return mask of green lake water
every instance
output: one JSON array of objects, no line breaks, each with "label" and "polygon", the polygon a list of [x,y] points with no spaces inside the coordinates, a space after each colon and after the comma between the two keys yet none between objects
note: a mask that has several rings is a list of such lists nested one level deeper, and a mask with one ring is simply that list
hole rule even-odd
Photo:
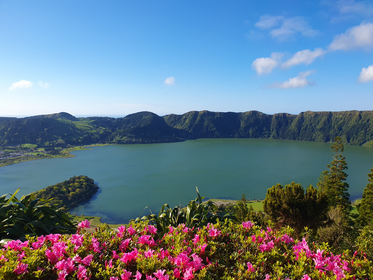
[{"label": "green lake water", "polygon": [[[66,180],[75,175],[88,175],[99,185],[100,190],[91,201],[72,210],[71,213],[99,216],[107,223],[123,223],[142,214],[149,214],[147,207],[157,214],[162,204],[167,203],[172,207],[179,204],[184,205],[196,197],[195,186],[198,186],[201,195],[207,198],[219,198],[240,199],[243,193],[250,199],[264,199],[267,189],[276,183],[287,184],[293,181],[301,183],[305,187],[311,184],[315,186],[321,173],[331,161],[330,143],[322,143],[258,139],[201,139],[177,143],[155,144],[114,145],[95,147],[91,150],[73,152],[75,158],[36,160],[0,168],[0,194],[11,193],[20,188],[19,195],[29,193]],[[351,197],[353,199],[360,197],[367,183],[367,176],[373,164],[373,148],[346,146],[344,154],[349,168],[347,171]]]}]

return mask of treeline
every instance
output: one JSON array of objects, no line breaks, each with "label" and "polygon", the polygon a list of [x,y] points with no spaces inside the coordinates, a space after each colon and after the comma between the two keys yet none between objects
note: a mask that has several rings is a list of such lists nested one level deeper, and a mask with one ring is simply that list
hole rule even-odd
[{"label": "treeline", "polygon": [[40,190],[34,193],[35,198],[46,200],[52,199],[51,203],[56,205],[58,208],[63,207],[68,210],[90,200],[94,194],[98,191],[98,187],[90,177],[80,175],[82,176],[75,176],[67,180],[48,187]]},{"label": "treeline", "polygon": [[77,118],[67,113],[61,113],[23,118],[0,118],[0,146],[9,146],[27,143],[36,144],[40,147],[65,147],[71,145],[83,145],[101,143],[151,143],[174,142],[200,138],[254,138],[277,139],[325,142],[331,142],[335,137],[339,136],[345,144],[373,146],[373,111],[314,112],[309,111],[294,115],[283,113],[270,115],[255,111],[241,113],[225,112],[193,111],[180,115],[171,114],[161,117],[150,112],[141,112],[129,115],[123,118],[95,117]]}]

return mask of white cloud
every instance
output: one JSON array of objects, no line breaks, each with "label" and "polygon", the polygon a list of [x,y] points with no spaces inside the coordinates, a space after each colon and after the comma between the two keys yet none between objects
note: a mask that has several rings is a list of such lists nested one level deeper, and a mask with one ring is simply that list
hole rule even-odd
[{"label": "white cloud", "polygon": [[43,81],[39,81],[39,83],[38,83],[40,87],[45,88],[49,88],[49,83],[44,83]]},{"label": "white cloud", "polygon": [[303,72],[299,73],[297,77],[291,78],[289,80],[282,83],[278,83],[276,82],[269,86],[270,87],[280,88],[284,89],[297,88],[314,85],[316,83],[307,80],[306,77],[311,74],[315,72],[316,71],[305,71],[307,72]]},{"label": "white cloud", "polygon": [[341,0],[337,2],[337,6],[341,14],[346,14],[351,13],[361,15],[366,15],[368,16],[373,15],[373,5],[370,0],[369,2],[363,1],[356,2],[353,0]]},{"label": "white cloud", "polygon": [[309,49],[297,52],[294,56],[281,65],[284,68],[289,68],[296,65],[302,64],[309,65],[318,57],[323,55],[327,52],[321,48],[318,48],[313,51],[310,51]]},{"label": "white cloud", "polygon": [[166,81],[165,79],[164,84],[169,85],[175,85],[175,78],[171,76],[172,77],[166,78]]},{"label": "white cloud", "polygon": [[357,48],[371,49],[373,46],[373,23],[362,23],[358,26],[356,26],[349,29],[344,33],[336,36],[332,43],[329,46],[329,50],[335,51],[336,50],[349,50]]},{"label": "white cloud", "polygon": [[21,81],[14,83],[9,87],[9,90],[21,89],[33,87],[32,86],[33,83],[29,81],[25,80],[21,80]]},{"label": "white cloud", "polygon": [[[255,25],[257,27],[261,29],[273,29],[269,33],[271,36],[277,39],[282,40],[290,39],[294,38],[295,34],[299,33],[304,36],[311,37],[319,34],[319,32],[311,28],[306,20],[302,17],[298,17],[286,18],[282,16],[277,16],[263,15]],[[279,28],[272,28],[279,26]]]},{"label": "white cloud", "polygon": [[359,82],[364,83],[371,81],[373,81],[373,65],[372,65],[367,68],[362,68],[362,70],[358,78]]},{"label": "white cloud", "polygon": [[271,28],[278,25],[284,18],[283,16],[278,16],[262,15],[259,20],[255,25],[257,27],[262,29],[266,29]]},{"label": "white cloud", "polygon": [[282,58],[283,54],[281,53],[273,53],[272,52],[271,57],[261,58],[257,58],[252,64],[252,66],[259,75],[263,74],[267,73],[265,74],[271,73],[273,69],[279,65],[279,60]]}]

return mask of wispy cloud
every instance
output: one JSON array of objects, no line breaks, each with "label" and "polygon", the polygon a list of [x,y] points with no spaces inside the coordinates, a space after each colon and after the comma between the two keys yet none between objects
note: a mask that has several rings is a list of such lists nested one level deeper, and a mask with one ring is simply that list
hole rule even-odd
[{"label": "wispy cloud", "polygon": [[272,37],[281,40],[294,39],[296,34],[301,34],[304,36],[310,37],[318,35],[320,32],[311,28],[306,20],[302,17],[296,17],[286,18],[282,16],[277,16],[263,15],[255,25],[257,27],[261,29],[271,29],[269,33]]},{"label": "wispy cloud", "polygon": [[171,76],[171,77],[165,79],[164,84],[167,85],[175,85],[175,78]]},{"label": "wispy cloud", "polygon": [[358,81],[362,83],[366,83],[370,81],[373,81],[373,65],[372,65],[367,68],[362,68],[361,72],[359,76]]},{"label": "wispy cloud", "polygon": [[48,83],[44,83],[43,81],[39,81],[39,83],[38,83],[40,87],[45,88],[49,88],[50,84]]},{"label": "wispy cloud", "polygon": [[362,23],[358,26],[356,26],[349,29],[344,33],[336,36],[333,41],[329,46],[329,50],[333,51],[338,50],[349,50],[358,48],[371,49],[373,48],[373,23]]},{"label": "wispy cloud", "polygon": [[255,25],[257,27],[261,29],[268,29],[278,25],[285,19],[283,16],[278,16],[262,15],[259,20]]},{"label": "wispy cloud", "polygon": [[285,68],[289,68],[296,65],[302,64],[309,65],[318,57],[322,56],[327,52],[321,48],[318,48],[313,51],[308,50],[310,49],[300,51],[295,54],[291,58],[281,65],[281,67]]},{"label": "wispy cloud", "polygon": [[306,77],[317,71],[305,71],[307,72],[303,72],[299,73],[297,77],[291,78],[287,81],[285,81],[281,83],[276,82],[272,84],[269,86],[267,87],[274,88],[290,89],[295,88],[301,88],[303,87],[315,85],[315,82],[309,81],[305,78],[308,78]]},{"label": "wispy cloud", "polygon": [[9,88],[9,90],[22,89],[28,88],[32,87],[33,83],[29,81],[25,80],[21,80],[18,82],[16,82],[12,84]]},{"label": "wispy cloud", "polygon": [[338,9],[341,14],[352,14],[365,15],[369,15],[367,16],[373,15],[373,3],[370,1],[365,1],[345,0],[339,0],[332,3],[337,9]]},{"label": "wispy cloud", "polygon": [[319,4],[325,5],[331,7],[331,9],[328,14],[333,14],[333,10],[338,12],[338,16],[332,16],[330,23],[338,23],[342,21],[351,20],[358,18],[364,18],[369,17],[373,15],[373,4],[371,0],[358,1],[352,0],[322,0]]},{"label": "wispy cloud", "polygon": [[279,62],[283,55],[282,53],[272,53],[270,57],[257,58],[252,64],[252,66],[256,72],[260,75],[262,74],[266,74],[271,73],[274,68],[278,66],[280,62]]}]

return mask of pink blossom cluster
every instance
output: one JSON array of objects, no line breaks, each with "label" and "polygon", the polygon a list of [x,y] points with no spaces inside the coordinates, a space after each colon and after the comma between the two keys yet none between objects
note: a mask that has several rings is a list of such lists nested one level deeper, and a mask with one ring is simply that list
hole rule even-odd
[{"label": "pink blossom cluster", "polygon": [[[306,268],[297,279],[310,280],[317,274],[319,278],[333,277],[338,280],[351,277],[352,268],[356,269],[352,259],[347,259],[341,256],[326,252],[322,249],[316,249],[308,244],[305,238],[300,241],[295,240],[285,231],[275,231],[268,227],[266,230],[259,228],[249,221],[238,225],[209,224],[203,228],[189,228],[184,225],[169,228],[169,232],[162,236],[157,236],[157,230],[153,225],[133,224],[129,226],[121,226],[115,231],[97,231],[91,234],[86,233],[84,229],[90,226],[88,221],[79,224],[77,233],[69,236],[57,234],[52,234],[35,238],[29,241],[14,240],[7,243],[0,251],[0,279],[8,279],[1,277],[1,271],[6,271],[6,266],[12,264],[12,273],[19,279],[33,279],[34,274],[43,279],[74,279],[85,280],[89,279],[132,280],[167,280],[178,279],[187,280],[199,278],[199,273],[209,273],[211,279],[216,279],[225,273],[218,270],[230,267],[235,274],[230,279],[250,278],[261,279],[295,279],[292,277],[278,278],[272,264],[285,259],[284,266],[292,265],[297,268],[299,262],[307,263]],[[233,254],[237,255],[237,260],[233,259]],[[34,256],[39,256],[36,264]]]}]

